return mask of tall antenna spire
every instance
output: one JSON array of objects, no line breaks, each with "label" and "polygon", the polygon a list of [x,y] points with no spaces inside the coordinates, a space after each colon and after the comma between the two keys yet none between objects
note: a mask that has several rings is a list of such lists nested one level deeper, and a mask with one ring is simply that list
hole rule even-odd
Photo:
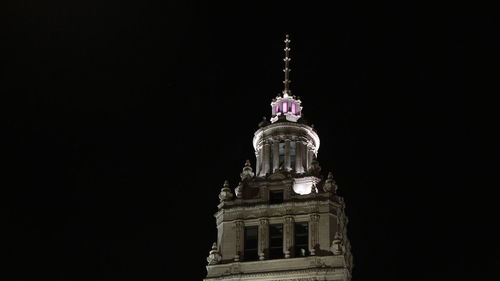
[{"label": "tall antenna spire", "polygon": [[289,61],[291,60],[289,56],[289,50],[290,52],[289,44],[291,41],[290,39],[289,41],[289,36],[287,33],[286,38],[284,41],[285,43],[285,50],[284,48],[285,54],[285,59],[284,57],[285,66],[284,70],[285,80],[283,81],[284,85],[284,88],[283,93],[285,97],[291,94],[289,87],[291,80],[289,80],[289,73],[291,70],[289,67]]}]

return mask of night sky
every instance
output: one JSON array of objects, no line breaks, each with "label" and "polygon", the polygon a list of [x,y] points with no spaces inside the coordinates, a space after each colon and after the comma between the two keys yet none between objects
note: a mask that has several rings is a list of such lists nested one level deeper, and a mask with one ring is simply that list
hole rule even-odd
[{"label": "night sky", "polygon": [[[246,159],[256,164],[251,140],[263,116],[270,117],[270,101],[282,90],[283,42],[286,33],[291,35],[291,91],[302,99],[304,117],[315,126],[322,142],[318,158],[324,175],[332,170],[347,205],[348,231],[354,257],[353,280],[475,280],[499,275],[500,253],[486,239],[500,236],[489,217],[496,206],[481,190],[496,187],[490,182],[465,183],[472,167],[482,163],[470,160],[480,154],[481,142],[474,142],[474,153],[469,150],[477,125],[470,117],[485,114],[476,101],[465,97],[466,89],[472,86],[467,78],[479,70],[470,66],[476,60],[488,60],[488,51],[496,50],[492,39],[494,20],[479,15],[458,13],[450,7],[379,4],[295,4],[208,3],[194,3],[186,1],[84,2],[13,1],[3,10],[1,58],[2,114],[2,141],[5,181],[1,188],[2,253],[8,260],[0,271],[3,280],[172,280],[183,273],[183,280],[201,280],[205,275],[206,256],[216,238],[215,218],[220,188],[226,178],[234,189]],[[471,43],[490,40],[483,48],[468,49]],[[483,22],[488,28],[476,30],[471,23]],[[492,167],[482,173],[498,172]]]}]

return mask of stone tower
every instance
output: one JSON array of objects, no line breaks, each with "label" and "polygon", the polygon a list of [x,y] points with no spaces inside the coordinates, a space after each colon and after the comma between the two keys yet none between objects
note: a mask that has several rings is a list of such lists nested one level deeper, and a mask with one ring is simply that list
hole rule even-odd
[{"label": "stone tower", "polygon": [[316,159],[320,144],[320,140],[315,130],[303,121],[301,100],[291,94],[289,75],[289,41],[288,34],[285,41],[285,72],[284,89],[271,103],[272,117],[269,122],[264,119],[255,133],[253,140],[256,158],[256,167],[255,172],[247,160],[240,175],[241,180],[233,191],[226,180],[219,194],[220,202],[215,216],[218,234],[207,259],[207,277],[203,280],[344,280],[351,280],[352,257],[346,231],[347,219],[344,210],[345,205],[342,197],[336,194],[337,186],[330,171],[326,178],[321,174],[321,167]]}]

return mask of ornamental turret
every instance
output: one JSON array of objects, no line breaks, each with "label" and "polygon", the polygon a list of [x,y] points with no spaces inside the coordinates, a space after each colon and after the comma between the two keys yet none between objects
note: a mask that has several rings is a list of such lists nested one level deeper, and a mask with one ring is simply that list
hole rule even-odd
[{"label": "ornamental turret", "polygon": [[[290,49],[289,44],[291,42],[287,34],[285,42],[285,67],[283,70],[285,74],[284,85],[284,89],[271,103],[271,123],[263,121],[259,124],[260,128],[255,132],[253,140],[253,145],[256,157],[256,176],[263,177],[278,171],[288,173],[295,175],[305,175],[309,172],[315,172],[317,167],[313,167],[315,158],[317,157],[320,144],[320,140],[315,130],[310,126],[301,121],[302,113],[301,100],[291,94],[289,75],[290,70],[289,63],[291,59],[289,56]],[[301,194],[309,193],[310,187],[307,185],[315,183],[313,179],[308,179],[309,184],[301,183],[295,191]]]}]

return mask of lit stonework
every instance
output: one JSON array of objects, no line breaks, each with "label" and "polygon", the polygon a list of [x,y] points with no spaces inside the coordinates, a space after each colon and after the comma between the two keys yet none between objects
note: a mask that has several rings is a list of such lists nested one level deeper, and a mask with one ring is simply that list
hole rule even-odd
[{"label": "lit stonework", "polygon": [[317,158],[320,142],[315,130],[303,121],[301,101],[291,94],[289,87],[289,40],[287,35],[285,51],[285,77],[283,93],[271,102],[272,115],[271,122],[264,120],[259,124],[260,128],[256,131],[253,140],[256,158],[256,168],[254,172],[248,159],[241,174],[241,180],[233,191],[226,180],[219,194],[220,202],[215,216],[218,234],[207,259],[207,277],[203,280],[351,280],[352,258],[346,227],[348,219],[345,215],[343,198],[336,194],[337,186],[330,171],[326,179],[322,174]]}]

